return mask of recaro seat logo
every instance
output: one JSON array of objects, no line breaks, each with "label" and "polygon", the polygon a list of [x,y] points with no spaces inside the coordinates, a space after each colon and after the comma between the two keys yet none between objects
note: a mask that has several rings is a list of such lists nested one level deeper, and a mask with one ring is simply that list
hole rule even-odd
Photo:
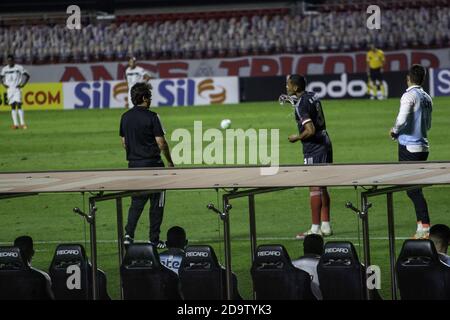
[{"label": "recaro seat logo", "polygon": [[349,253],[349,249],[345,248],[333,247],[335,248],[329,248],[325,249],[325,253],[341,253],[345,254]]},{"label": "recaro seat logo", "polygon": [[260,253],[259,251],[257,255],[260,257],[269,256],[281,256],[281,253],[278,251],[261,251]]},{"label": "recaro seat logo", "polygon": [[18,253],[16,252],[0,252],[0,257],[12,257],[16,258],[18,257]]},{"label": "recaro seat logo", "polygon": [[209,97],[211,105],[212,104],[219,104],[223,103],[226,99],[226,93],[227,93],[225,88],[221,86],[217,86],[217,88],[214,84],[214,80],[210,78],[211,79],[207,79],[203,80],[197,84],[197,89],[198,93],[201,97],[206,98],[206,97],[202,94],[206,92],[213,91],[214,92],[209,93]]},{"label": "recaro seat logo", "polygon": [[186,257],[205,257],[205,258],[209,256],[207,252],[186,252]]},{"label": "recaro seat logo", "polygon": [[79,250],[75,250],[75,249],[73,250],[58,250],[56,254],[57,255],[79,255]]}]

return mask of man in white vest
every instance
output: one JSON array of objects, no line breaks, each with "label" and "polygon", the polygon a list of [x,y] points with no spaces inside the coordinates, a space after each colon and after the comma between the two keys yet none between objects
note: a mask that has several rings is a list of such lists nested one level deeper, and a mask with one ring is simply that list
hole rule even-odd
[{"label": "man in white vest", "polygon": [[[407,76],[407,82],[408,88],[401,98],[401,103],[399,112],[394,126],[389,133],[393,139],[398,141],[398,151],[399,161],[426,161],[429,154],[429,144],[427,136],[427,132],[431,129],[432,101],[431,97],[424,91],[422,87],[426,74],[426,69],[422,66],[418,64],[414,64],[409,70]],[[425,199],[421,188],[407,191],[407,195],[412,201],[414,205],[417,219],[417,228],[414,239],[428,239],[430,231],[430,220],[427,203]]]}]

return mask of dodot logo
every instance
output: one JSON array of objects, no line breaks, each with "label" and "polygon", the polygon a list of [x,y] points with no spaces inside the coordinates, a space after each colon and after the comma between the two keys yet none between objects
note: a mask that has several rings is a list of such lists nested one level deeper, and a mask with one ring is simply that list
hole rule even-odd
[{"label": "dodot logo", "polygon": [[319,98],[329,97],[332,98],[344,98],[347,94],[351,97],[362,97],[366,95],[367,91],[367,86],[365,81],[356,79],[349,81],[347,74],[343,73],[340,77],[340,79],[329,81],[331,82],[327,83],[320,81],[314,81],[310,83],[307,87],[308,91],[312,91],[316,93]]},{"label": "dodot logo", "polygon": [[73,290],[75,289],[80,290],[81,288],[81,271],[78,265],[72,265],[67,268],[66,273],[71,275],[67,278],[66,285],[69,290]]}]

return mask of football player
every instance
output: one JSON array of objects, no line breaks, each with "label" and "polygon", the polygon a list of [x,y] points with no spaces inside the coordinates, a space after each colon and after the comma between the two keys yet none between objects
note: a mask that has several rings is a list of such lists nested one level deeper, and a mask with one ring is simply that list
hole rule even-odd
[{"label": "football player", "polygon": [[[14,56],[10,54],[7,57],[7,65],[1,69],[1,82],[7,90],[7,95],[8,103],[12,108],[11,112],[13,123],[12,129],[19,129],[19,123],[20,121],[20,127],[23,129],[27,129],[24,118],[24,113],[22,109],[21,89],[26,85],[30,78],[30,76],[26,70],[20,65],[16,64],[14,60]],[[19,115],[19,122],[17,119],[17,115]]]},{"label": "football player", "polygon": [[[299,134],[293,134],[288,137],[289,142],[294,143],[301,141],[303,146],[304,164],[332,163],[333,159],[332,144],[326,129],[325,119],[320,101],[315,93],[306,91],[306,80],[304,76],[300,75],[291,75],[287,77],[286,89],[288,94],[280,96],[280,102],[284,101],[288,101],[295,107],[295,118],[298,126]],[[317,186],[315,187],[310,187],[310,201],[312,220],[311,228],[307,231],[296,235],[296,239],[303,239],[310,234],[319,234],[323,236],[328,236],[332,235],[332,231],[330,223],[330,198],[326,186]]]}]

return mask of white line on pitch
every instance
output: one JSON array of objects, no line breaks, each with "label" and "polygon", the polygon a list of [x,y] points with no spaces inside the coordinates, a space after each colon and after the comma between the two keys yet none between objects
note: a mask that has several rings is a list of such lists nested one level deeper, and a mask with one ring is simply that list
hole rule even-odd
[{"label": "white line on pitch", "polygon": [[[46,240],[48,241],[34,241],[35,244],[49,244],[72,243],[82,243],[86,240]],[[274,240],[293,241],[300,241],[292,237],[258,237],[257,240],[260,241],[270,241]],[[196,239],[193,240],[189,239],[189,242],[200,243],[204,243],[222,241],[222,238],[218,238],[216,239],[202,239],[204,240]],[[324,240],[359,240],[363,240],[362,238],[354,237],[328,237]],[[97,240],[97,243],[117,243],[117,240]],[[386,241],[390,238],[384,237],[370,237],[370,240],[381,240]],[[249,238],[235,238],[231,241],[249,241]],[[396,240],[402,240],[411,239],[411,237],[396,237]],[[0,245],[12,245],[12,242],[0,242]],[[134,240],[137,242],[144,242],[147,240]],[[89,242],[89,239],[86,241]]]}]

